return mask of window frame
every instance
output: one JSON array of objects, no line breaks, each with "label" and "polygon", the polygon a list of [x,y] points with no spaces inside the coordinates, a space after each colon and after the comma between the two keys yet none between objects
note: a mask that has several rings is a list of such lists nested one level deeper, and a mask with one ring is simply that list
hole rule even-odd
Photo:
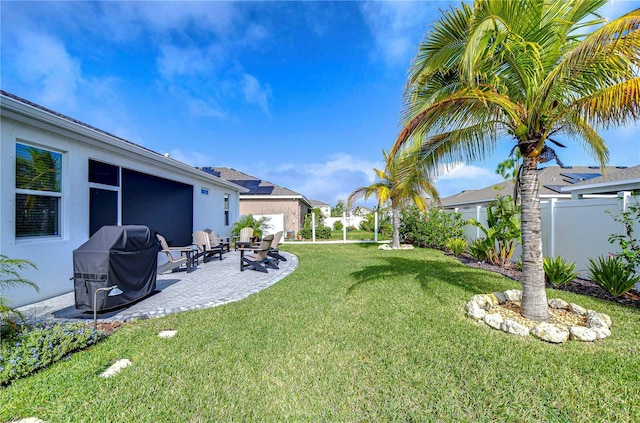
[{"label": "window frame", "polygon": [[226,193],[225,192],[223,197],[224,205],[224,226],[228,227],[229,225],[230,227],[230,194]]},{"label": "window frame", "polygon": [[[64,169],[66,157],[66,152],[47,146],[40,145],[20,139],[15,142],[14,173],[15,180],[14,183],[14,211],[15,215],[14,230],[14,237],[17,242],[37,240],[50,240],[63,239],[64,233],[64,183],[65,173]],[[60,161],[60,184],[59,191],[36,190],[32,189],[18,188],[17,168],[18,152],[19,146],[23,146],[27,148],[33,148],[59,155]],[[57,233],[52,234],[32,235],[18,235],[18,195],[24,195],[38,197],[49,197],[57,199]]]}]

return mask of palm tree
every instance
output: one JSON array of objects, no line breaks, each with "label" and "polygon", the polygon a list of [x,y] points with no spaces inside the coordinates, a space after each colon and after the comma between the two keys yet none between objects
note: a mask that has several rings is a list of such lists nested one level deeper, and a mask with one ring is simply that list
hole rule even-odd
[{"label": "palm tree", "polygon": [[352,192],[347,201],[347,209],[350,209],[355,200],[363,196],[367,200],[372,194],[377,197],[379,207],[390,201],[391,205],[393,233],[392,244],[393,248],[399,248],[399,209],[411,200],[421,210],[425,210],[427,205],[425,194],[435,200],[439,201],[439,196],[424,165],[419,155],[411,153],[390,156],[388,152],[382,151],[386,164],[385,171],[373,168],[379,180],[368,186],[358,188]]},{"label": "palm tree", "polygon": [[[478,0],[472,5],[463,5],[445,12],[421,44],[409,72],[401,130],[390,154],[409,148],[416,148],[438,174],[461,161],[481,159],[491,154],[499,141],[510,140],[523,157],[517,183],[521,196],[522,206],[523,316],[537,320],[548,320],[548,315],[542,259],[541,224],[537,169],[539,164],[555,158],[555,153],[548,143],[560,144],[553,139],[563,134],[578,141],[603,167],[609,157],[606,143],[598,133],[598,129],[627,124],[640,118],[640,8],[608,23],[596,13],[607,0]],[[416,138],[420,140],[419,147],[412,147]]]}]

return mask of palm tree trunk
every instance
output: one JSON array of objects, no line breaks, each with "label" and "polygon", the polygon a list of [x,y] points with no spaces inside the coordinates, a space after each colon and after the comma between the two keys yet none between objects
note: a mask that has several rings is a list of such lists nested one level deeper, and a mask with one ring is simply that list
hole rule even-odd
[{"label": "palm tree trunk", "polygon": [[520,175],[521,205],[522,268],[523,280],[522,315],[530,319],[540,321],[545,321],[549,319],[548,307],[545,289],[545,277],[543,267],[543,262],[541,228],[541,219],[537,167],[537,159],[530,157],[525,157]]},{"label": "palm tree trunk", "polygon": [[392,224],[393,228],[392,247],[397,249],[400,248],[399,235],[399,222],[398,209],[396,205],[392,205]]}]

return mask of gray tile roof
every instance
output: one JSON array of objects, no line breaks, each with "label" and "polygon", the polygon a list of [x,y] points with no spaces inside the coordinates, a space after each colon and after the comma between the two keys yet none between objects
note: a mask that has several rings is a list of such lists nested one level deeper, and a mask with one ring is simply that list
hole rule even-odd
[{"label": "gray tile roof", "polygon": [[599,184],[623,181],[627,180],[640,179],[640,165],[631,167],[617,170],[612,172],[606,171],[604,175],[599,176],[595,178],[580,182],[576,186]]},{"label": "gray tile roof", "polygon": [[[540,183],[539,194],[541,198],[564,196],[569,196],[568,192],[560,192],[563,187],[580,183],[590,183],[602,174],[600,167],[578,166],[565,167],[553,166],[550,166],[538,169],[538,176]],[[493,200],[498,194],[505,195],[513,195],[514,184],[511,180],[498,183],[488,187],[476,190],[467,190],[442,199],[443,206],[448,207],[471,204],[479,205]],[[605,175],[612,175],[622,170],[621,168],[613,166],[609,166],[605,168]]]},{"label": "gray tile roof", "polygon": [[259,195],[282,196],[299,196],[303,198],[305,197],[303,195],[287,188],[275,184],[258,178],[232,168],[222,167],[200,167],[199,169],[220,177],[226,180],[245,187],[251,190],[247,193],[243,193],[242,196]]},{"label": "gray tile roof", "polygon": [[331,206],[327,203],[322,201],[310,199],[311,200],[309,200],[312,206],[314,207]]}]

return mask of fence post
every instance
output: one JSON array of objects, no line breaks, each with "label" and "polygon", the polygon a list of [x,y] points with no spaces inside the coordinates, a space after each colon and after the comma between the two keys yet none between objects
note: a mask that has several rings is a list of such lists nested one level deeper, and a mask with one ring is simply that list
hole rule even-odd
[{"label": "fence post", "polygon": [[346,232],[347,224],[346,215],[344,211],[343,213],[342,219],[343,223],[343,229],[342,227],[343,233],[343,242],[346,243]]},{"label": "fence post", "polygon": [[621,212],[626,212],[628,208],[630,198],[632,193],[628,191],[621,191],[617,193],[617,195],[621,201],[620,203],[621,205]]},{"label": "fence post", "polygon": [[[480,222],[480,218],[482,206],[476,206],[476,219],[479,223]],[[480,228],[478,227],[476,227],[476,239],[480,239]]]},{"label": "fence post", "polygon": [[555,209],[557,198],[551,198],[549,203],[550,223],[549,227],[550,232],[549,236],[550,244],[550,255],[553,259],[556,255],[555,250]]},{"label": "fence post", "polygon": [[378,213],[376,210],[374,213],[374,241],[377,242],[378,242]]}]

